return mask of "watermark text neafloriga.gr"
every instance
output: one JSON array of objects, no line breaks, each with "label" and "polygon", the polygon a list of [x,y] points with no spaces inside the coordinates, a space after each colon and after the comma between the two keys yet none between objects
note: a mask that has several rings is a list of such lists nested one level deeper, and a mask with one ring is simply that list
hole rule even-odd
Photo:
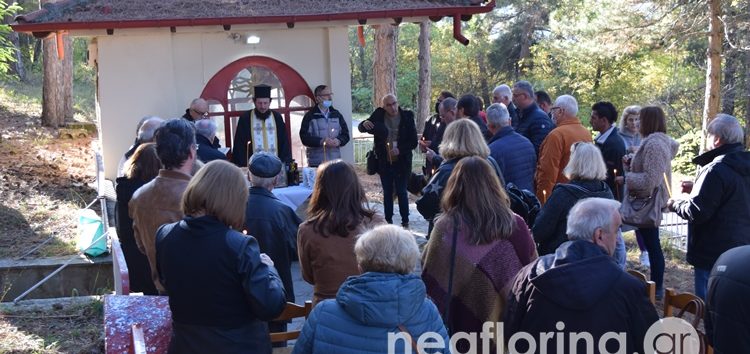
[{"label": "watermark text neafloriga.gr", "polygon": [[[426,332],[414,339],[419,353],[435,352],[445,348],[449,343],[452,354],[504,354],[556,353],[587,354],[597,353],[608,354],[700,354],[700,338],[691,324],[679,318],[670,317],[655,322],[646,332],[643,342],[644,353],[627,353],[627,332],[606,332],[598,338],[587,332],[577,332],[565,331],[565,324],[561,320],[555,324],[556,331],[536,333],[518,332],[506,339],[504,335],[504,324],[500,322],[484,322],[481,333],[471,332],[458,332],[452,335],[447,344],[438,332]],[[388,353],[413,353],[412,340],[406,332],[388,334]],[[456,345],[461,340],[469,348],[459,352]],[[492,352],[490,345],[491,341],[497,344]]]}]

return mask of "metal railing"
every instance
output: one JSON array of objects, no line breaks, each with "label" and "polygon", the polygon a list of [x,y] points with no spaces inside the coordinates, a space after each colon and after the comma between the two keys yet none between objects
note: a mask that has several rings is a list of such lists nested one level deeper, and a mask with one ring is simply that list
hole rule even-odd
[{"label": "metal railing", "polygon": [[682,251],[687,251],[687,236],[688,222],[673,212],[669,212],[667,213],[662,213],[662,222],[660,226],[661,231],[660,236],[664,239],[673,247]]},{"label": "metal railing", "polygon": [[[353,143],[354,155],[354,161],[356,165],[366,165],[366,155],[368,151],[372,150],[374,142],[373,137],[357,137],[352,139]],[[415,168],[419,167],[424,166],[425,160],[425,156],[419,148],[413,149],[412,167]]]}]

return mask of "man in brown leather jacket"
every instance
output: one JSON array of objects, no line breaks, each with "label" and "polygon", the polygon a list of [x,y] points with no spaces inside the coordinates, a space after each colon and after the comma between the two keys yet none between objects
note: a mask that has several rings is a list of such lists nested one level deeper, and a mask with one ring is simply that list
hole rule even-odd
[{"label": "man in brown leather jacket", "polygon": [[178,221],[184,217],[181,208],[181,198],[191,178],[191,171],[197,155],[197,147],[195,139],[195,129],[191,123],[183,119],[171,119],[162,125],[155,133],[155,139],[157,146],[157,153],[164,167],[157,177],[137,190],[129,203],[129,213],[133,221],[134,236],[139,250],[147,256],[151,270],[152,279],[157,289],[161,294],[165,294],[166,290],[159,281],[156,268],[155,236],[157,230],[161,225]]}]

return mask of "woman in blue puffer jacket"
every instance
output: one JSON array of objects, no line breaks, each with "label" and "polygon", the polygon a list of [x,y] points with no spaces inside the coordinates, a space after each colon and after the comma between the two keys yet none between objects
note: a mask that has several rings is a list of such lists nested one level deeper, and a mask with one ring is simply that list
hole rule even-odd
[{"label": "woman in blue puffer jacket", "polygon": [[362,234],[357,241],[354,250],[362,275],[349,277],[340,288],[336,298],[320,302],[313,310],[306,322],[294,348],[293,354],[314,353],[395,353],[414,352],[420,336],[428,332],[431,338],[426,341],[428,347],[437,349],[421,348],[430,353],[448,353],[450,348],[447,332],[435,305],[426,296],[425,287],[420,277],[412,273],[419,259],[419,251],[416,243],[410,233],[399,227],[391,225],[382,225]]}]

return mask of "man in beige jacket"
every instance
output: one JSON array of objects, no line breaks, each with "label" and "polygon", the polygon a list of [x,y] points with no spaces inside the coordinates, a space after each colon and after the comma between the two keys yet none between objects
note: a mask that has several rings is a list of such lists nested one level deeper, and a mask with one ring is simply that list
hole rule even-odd
[{"label": "man in beige jacket", "polygon": [[191,172],[196,159],[197,149],[193,124],[182,118],[168,120],[155,132],[155,139],[157,147],[157,153],[163,165],[157,177],[137,190],[129,203],[129,213],[133,221],[134,236],[139,250],[147,256],[151,270],[152,279],[159,293],[165,294],[166,290],[159,281],[156,266],[155,236],[158,228],[164,224],[176,222],[183,218],[181,207],[182,194],[186,189],[191,177]]}]

